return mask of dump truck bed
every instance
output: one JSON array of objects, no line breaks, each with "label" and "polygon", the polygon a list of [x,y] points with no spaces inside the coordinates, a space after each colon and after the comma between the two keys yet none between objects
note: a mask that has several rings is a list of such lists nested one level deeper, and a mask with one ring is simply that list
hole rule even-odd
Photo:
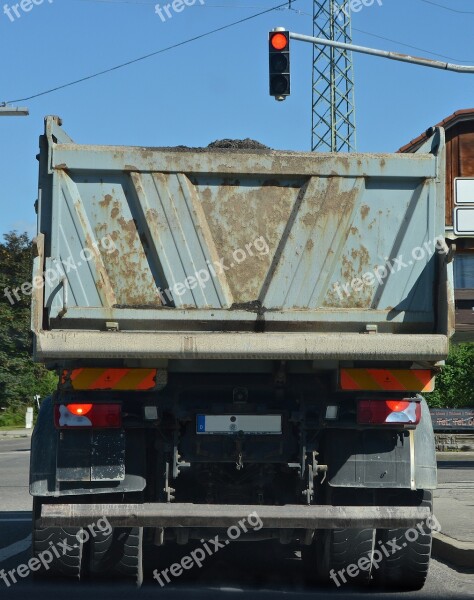
[{"label": "dump truck bed", "polygon": [[38,251],[34,276],[44,280],[44,287],[35,284],[33,320],[37,359],[47,361],[80,358],[244,358],[415,360],[442,360],[447,354],[452,297],[449,264],[439,245],[445,234],[443,135],[442,129],[415,154],[325,154],[256,150],[110,147],[76,145],[63,131],[57,118],[49,117],[41,140]]}]

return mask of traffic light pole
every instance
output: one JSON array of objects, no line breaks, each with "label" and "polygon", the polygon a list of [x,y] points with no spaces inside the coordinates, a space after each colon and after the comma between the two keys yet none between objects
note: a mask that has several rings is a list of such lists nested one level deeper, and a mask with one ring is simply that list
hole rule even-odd
[{"label": "traffic light pole", "polygon": [[0,104],[0,116],[29,116],[29,110],[24,107],[17,107],[9,106],[5,104]]},{"label": "traffic light pole", "polygon": [[380,57],[412,64],[449,71],[461,73],[474,73],[474,66],[460,65],[424,58],[415,57],[408,55],[361,46],[339,42],[323,38],[319,38],[291,32],[289,32],[290,38],[299,41],[320,45],[324,45],[356,52]]}]

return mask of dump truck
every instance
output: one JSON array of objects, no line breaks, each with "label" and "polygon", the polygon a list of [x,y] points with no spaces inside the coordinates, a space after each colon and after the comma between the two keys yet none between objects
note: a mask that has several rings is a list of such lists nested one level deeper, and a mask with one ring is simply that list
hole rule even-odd
[{"label": "dump truck", "polygon": [[[453,250],[445,235],[445,150],[443,129],[438,127],[414,154],[334,154],[275,151],[257,144],[216,144],[208,148],[120,147],[78,145],[66,134],[58,117],[48,117],[40,140],[38,218],[33,277],[32,323],[35,359],[58,373],[59,385],[52,397],[43,401],[32,439],[30,492],[33,497],[33,551],[52,573],[78,578],[85,574],[116,574],[142,581],[144,558],[172,543],[208,551],[211,539],[219,549],[234,541],[273,541],[300,551],[308,577],[333,585],[374,583],[389,588],[420,589],[426,580],[435,525],[431,498],[437,482],[434,434],[424,394],[433,390],[435,377],[446,358],[454,325]],[[193,565],[186,560],[156,577],[162,586]]]}]

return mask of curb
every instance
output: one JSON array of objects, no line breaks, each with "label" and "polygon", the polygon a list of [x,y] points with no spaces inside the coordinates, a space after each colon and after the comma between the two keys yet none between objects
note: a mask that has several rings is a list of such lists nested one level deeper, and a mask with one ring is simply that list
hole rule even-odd
[{"label": "curb", "polygon": [[437,459],[443,458],[444,459],[451,458],[455,460],[460,457],[468,459],[474,457],[474,450],[459,450],[457,451],[436,451],[436,455]]},{"label": "curb", "polygon": [[463,542],[449,537],[436,531],[433,535],[432,552],[434,557],[450,563],[458,567],[474,569],[474,543],[470,542]]},{"label": "curb", "polygon": [[24,430],[20,429],[18,430],[8,430],[0,431],[0,439],[26,438],[31,437],[32,433],[32,430]]}]

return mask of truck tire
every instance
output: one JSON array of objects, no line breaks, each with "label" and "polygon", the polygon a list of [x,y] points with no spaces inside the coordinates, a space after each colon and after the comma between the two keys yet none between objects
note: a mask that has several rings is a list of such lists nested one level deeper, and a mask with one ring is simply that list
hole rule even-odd
[{"label": "truck tire", "polygon": [[80,580],[82,575],[84,545],[79,536],[81,529],[73,528],[57,528],[51,527],[45,528],[41,528],[37,525],[38,519],[41,513],[41,500],[37,498],[33,498],[33,516],[32,549],[33,557],[41,560],[41,555],[44,560],[43,564],[48,563],[47,567],[42,566],[40,570],[35,572],[35,575],[39,577],[63,575],[63,576]]},{"label": "truck tire", "polygon": [[[323,584],[330,583],[337,586],[344,585],[368,585],[371,577],[371,553],[373,549],[375,530],[371,528],[365,529],[357,529],[345,528],[330,530],[319,530],[315,532],[315,540],[309,548],[304,548],[302,553],[305,570],[311,579]],[[354,505],[364,505],[368,500],[356,490],[334,489],[329,492],[328,499],[333,506]],[[355,573],[351,571],[352,576],[347,574],[347,568],[353,565],[358,566],[359,560],[366,559],[362,564],[368,568],[364,570],[358,567]]]},{"label": "truck tire", "polygon": [[[420,530],[416,528],[403,529],[377,530],[375,549],[385,547],[390,554],[387,558],[383,553],[379,563],[374,556],[373,572],[374,583],[384,588],[411,591],[419,590],[424,586],[428,573],[431,554],[432,538],[432,531],[425,522]],[[432,491],[426,491],[412,492],[398,496],[398,502],[402,505],[428,506],[432,511]],[[393,544],[389,545],[394,539],[398,549]]]},{"label": "truck tire", "polygon": [[139,587],[143,581],[143,528],[136,527],[134,528],[114,528],[111,533],[96,532],[95,536],[91,537],[90,546],[90,560],[89,567],[91,573],[105,575],[110,575],[114,574],[134,579]]},{"label": "truck tire", "polygon": [[[373,549],[374,529],[336,529],[334,530],[321,530],[316,532],[316,542],[315,546],[317,577],[319,582],[326,583],[332,582],[338,587],[343,584],[354,585],[368,585],[371,577],[371,560],[370,555]],[[352,565],[357,565],[362,558],[367,558],[362,564],[368,568],[364,570],[357,567],[355,575],[351,576],[346,571]]]}]

